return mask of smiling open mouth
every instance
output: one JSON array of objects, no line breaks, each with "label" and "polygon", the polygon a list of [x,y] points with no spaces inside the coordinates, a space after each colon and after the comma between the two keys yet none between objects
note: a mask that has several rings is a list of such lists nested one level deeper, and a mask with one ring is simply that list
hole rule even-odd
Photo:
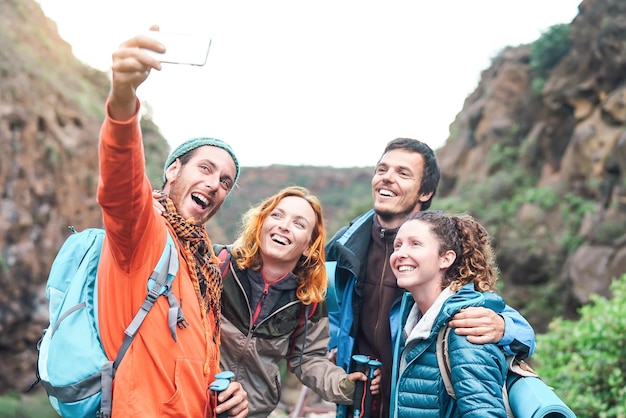
[{"label": "smiling open mouth", "polygon": [[284,237],[283,237],[276,235],[272,235],[271,238],[273,241],[282,245],[287,245],[291,242],[289,240]]},{"label": "smiling open mouth", "polygon": [[192,193],[191,197],[194,201],[196,203],[204,209],[205,209],[209,206],[209,202],[208,199],[201,195],[197,193]]},{"label": "smiling open mouth", "polygon": [[395,197],[396,195],[395,193],[387,189],[380,189],[379,192],[380,195],[387,197]]}]

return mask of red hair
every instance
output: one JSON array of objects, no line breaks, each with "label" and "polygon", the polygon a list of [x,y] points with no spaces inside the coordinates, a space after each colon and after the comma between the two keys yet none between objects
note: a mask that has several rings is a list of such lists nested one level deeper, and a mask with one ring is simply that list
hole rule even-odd
[{"label": "red hair", "polygon": [[299,281],[296,293],[299,300],[306,304],[310,304],[324,300],[327,288],[327,277],[325,267],[325,254],[324,250],[325,236],[325,224],[321,204],[318,198],[305,188],[297,186],[292,186],[283,189],[276,194],[264,200],[247,211],[242,220],[242,233],[232,246],[232,252],[235,256],[237,267],[242,270],[248,268],[259,270],[262,266],[262,261],[259,244],[262,224],[283,198],[291,196],[299,197],[307,201],[315,213],[316,221],[311,236],[311,243],[308,256],[301,256],[292,272],[298,277]]}]

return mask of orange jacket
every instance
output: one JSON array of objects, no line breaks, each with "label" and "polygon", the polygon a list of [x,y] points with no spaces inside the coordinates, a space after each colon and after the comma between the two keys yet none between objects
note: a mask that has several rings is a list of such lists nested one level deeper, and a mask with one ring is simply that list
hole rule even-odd
[{"label": "orange jacket", "polygon": [[[162,253],[169,224],[153,209],[151,187],[145,173],[145,164],[138,115],[125,122],[116,122],[109,117],[107,103],[107,115],[100,133],[100,175],[98,189],[98,201],[103,211],[104,226],[107,232],[99,268],[98,307],[100,328],[103,345],[109,358],[114,359],[123,340],[125,330],[145,298],[148,278]],[[161,296],[152,308],[121,363],[114,380],[113,403],[113,418],[132,417],[203,417],[206,407],[212,417],[212,411],[208,402],[208,387],[218,370],[219,352],[213,339],[215,323],[212,313],[202,313],[183,251],[179,248],[179,270],[173,285],[173,290],[190,325],[184,329],[177,329],[178,343],[171,337],[167,324],[168,301]]]}]

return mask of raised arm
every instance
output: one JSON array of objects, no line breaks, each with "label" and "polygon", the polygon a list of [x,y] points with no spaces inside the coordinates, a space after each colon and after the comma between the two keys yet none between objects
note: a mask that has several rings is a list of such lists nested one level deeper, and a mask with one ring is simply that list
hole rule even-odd
[{"label": "raised arm", "polygon": [[[138,113],[139,109],[139,101],[136,95],[136,90],[146,79],[151,68],[160,69],[160,63],[140,48],[153,48],[158,50],[161,46],[153,40],[144,36],[136,36],[120,45],[119,49],[113,53],[111,89],[107,103],[106,116],[100,133],[99,154],[100,172],[97,199],[103,211],[103,219],[112,250],[119,265],[125,270],[133,269],[129,264],[145,262],[146,254],[135,257],[135,253],[144,239],[155,240],[156,246],[161,246],[165,239],[164,230],[151,228],[155,217],[149,215],[152,211],[150,195],[151,186],[145,174],[145,161]],[[144,234],[160,231],[158,236],[148,237]]]},{"label": "raised arm", "polygon": [[114,120],[123,121],[130,119],[137,111],[138,103],[136,93],[137,89],[147,78],[151,69],[161,70],[161,63],[155,58],[146,53],[143,49],[151,49],[157,52],[164,52],[164,46],[155,40],[143,35],[140,35],[132,38],[120,45],[119,49],[113,53],[111,90],[109,96],[109,113]]}]

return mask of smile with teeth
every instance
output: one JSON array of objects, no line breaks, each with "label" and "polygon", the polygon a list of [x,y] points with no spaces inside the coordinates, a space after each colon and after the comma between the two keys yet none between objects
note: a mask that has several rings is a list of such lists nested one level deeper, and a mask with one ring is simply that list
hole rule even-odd
[{"label": "smile with teeth", "polygon": [[290,244],[290,241],[286,238],[283,236],[277,235],[275,234],[271,236],[271,237],[273,241],[278,243],[282,245],[286,245]]},{"label": "smile with teeth", "polygon": [[398,269],[399,272],[409,272],[415,270],[415,268],[411,266],[402,265],[404,266],[399,266]]},{"label": "smile with teeth", "polygon": [[192,193],[191,197],[194,201],[204,209],[206,209],[209,205],[209,200],[204,196],[198,193]]},{"label": "smile with teeth", "polygon": [[396,193],[392,192],[391,190],[385,189],[380,189],[379,192],[380,195],[388,197],[396,197]]}]

